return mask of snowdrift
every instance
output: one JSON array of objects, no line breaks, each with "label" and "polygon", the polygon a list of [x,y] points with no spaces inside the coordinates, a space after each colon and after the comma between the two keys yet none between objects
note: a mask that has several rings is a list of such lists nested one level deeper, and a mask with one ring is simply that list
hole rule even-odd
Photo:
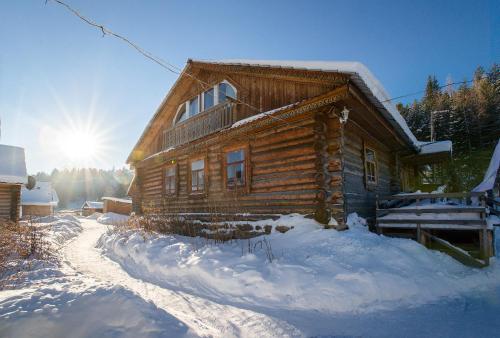
[{"label": "snowdrift", "polygon": [[44,228],[48,231],[48,236],[49,240],[57,244],[61,245],[78,235],[83,229],[78,218],[72,215],[50,215],[52,216],[47,216],[36,219],[36,223],[40,226]]},{"label": "snowdrift", "polygon": [[127,222],[130,216],[126,215],[119,214],[111,212],[108,212],[97,218],[97,222],[107,225],[113,225],[122,224]]},{"label": "snowdrift", "polygon": [[270,263],[260,237],[249,240],[240,240],[220,245],[211,245],[202,239],[157,234],[144,238],[144,234],[131,231],[119,234],[108,233],[101,238],[99,245],[107,256],[118,262],[131,274],[169,288],[185,291],[217,301],[259,307],[298,310],[315,310],[325,312],[368,312],[403,305],[416,305],[434,301],[440,297],[450,297],[474,289],[479,289],[500,284],[500,274],[497,261],[493,260],[492,266],[481,271],[463,266],[445,254],[428,250],[414,241],[380,236],[368,231],[364,225],[364,220],[353,214],[348,219],[350,230],[342,232],[324,229],[314,221],[298,215],[283,216],[275,223],[295,227],[284,234],[274,232],[265,239],[271,243],[273,255],[277,258]]}]

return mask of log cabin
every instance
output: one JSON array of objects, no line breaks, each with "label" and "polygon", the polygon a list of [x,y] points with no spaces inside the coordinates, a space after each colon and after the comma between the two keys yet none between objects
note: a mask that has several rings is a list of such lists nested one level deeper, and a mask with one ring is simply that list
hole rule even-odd
[{"label": "log cabin", "polygon": [[113,197],[102,197],[103,203],[103,212],[106,213],[112,212],[118,214],[126,215],[130,215],[132,211],[132,202],[130,199],[126,199]]},{"label": "log cabin", "polygon": [[85,201],[81,208],[81,215],[84,216],[89,216],[95,213],[103,213],[104,202],[92,201]]},{"label": "log cabin", "polygon": [[16,222],[19,220],[20,210],[20,195],[21,187],[29,182],[26,169],[24,148],[7,145],[0,145],[0,221],[12,221]]},{"label": "log cabin", "polygon": [[188,60],[187,64],[146,127],[127,160],[136,173],[129,189],[134,213],[194,214],[199,216],[218,214],[251,219],[279,214],[298,213],[308,215],[325,224],[344,224],[349,213],[355,212],[366,217],[374,217],[376,208],[375,201],[378,194],[385,195],[415,189],[419,165],[439,162],[448,159],[451,153],[451,142],[426,143],[417,141],[381,84],[364,65],[356,62],[337,62],[228,60],[220,61]]},{"label": "log cabin", "polygon": [[30,190],[23,186],[21,190],[21,213],[23,218],[34,216],[45,216],[52,215],[59,202],[57,192],[53,188],[50,182],[36,182],[34,188]]}]

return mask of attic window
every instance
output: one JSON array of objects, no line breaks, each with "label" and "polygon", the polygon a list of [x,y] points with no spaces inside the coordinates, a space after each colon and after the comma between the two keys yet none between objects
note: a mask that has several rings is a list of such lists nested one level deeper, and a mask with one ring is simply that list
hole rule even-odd
[{"label": "attic window", "polygon": [[206,110],[208,110],[214,106],[228,101],[228,97],[236,99],[237,95],[237,91],[234,86],[225,80],[200,94],[183,103],[180,105],[176,115],[176,122],[182,122]]},{"label": "attic window", "polygon": [[186,120],[188,117],[186,107],[186,103],[184,103],[180,105],[178,109],[177,116],[179,116],[177,120],[179,122]]},{"label": "attic window", "polygon": [[218,92],[219,104],[228,100],[228,97],[235,98],[236,98],[236,93],[234,87],[230,84],[226,82],[223,82],[219,84],[218,88]]},{"label": "attic window", "polygon": [[190,100],[189,103],[189,117],[192,117],[196,115],[200,112],[199,102],[199,98],[197,95],[196,97]]},{"label": "attic window", "polygon": [[206,110],[214,106],[215,98],[215,91],[212,87],[212,89],[208,90],[203,93],[203,110]]}]

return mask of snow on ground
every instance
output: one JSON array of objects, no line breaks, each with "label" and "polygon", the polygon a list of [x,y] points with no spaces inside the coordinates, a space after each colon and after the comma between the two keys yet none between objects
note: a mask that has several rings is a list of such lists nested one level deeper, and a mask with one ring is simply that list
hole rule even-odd
[{"label": "snow on ground", "polygon": [[54,215],[37,218],[34,222],[39,226],[47,229],[48,233],[48,237],[51,241],[61,245],[78,235],[82,231],[82,227],[78,218],[72,215],[67,214],[56,216]]},{"label": "snow on ground", "polygon": [[107,225],[117,225],[126,223],[129,219],[130,216],[126,215],[119,214],[111,212],[108,212],[97,218],[97,222]]},{"label": "snow on ground", "polygon": [[102,216],[102,213],[100,212],[94,212],[93,214],[86,217],[84,218],[89,219],[97,219]]},{"label": "snow on ground", "polygon": [[[286,225],[294,228],[284,234],[274,232],[269,236],[251,239],[250,250],[246,239],[215,246],[200,238],[163,235],[145,235],[138,232],[112,233],[94,219],[78,218],[68,216],[42,219],[53,232],[72,233],[69,226],[56,226],[62,222],[77,222],[84,229],[75,237],[60,235],[60,262],[24,262],[32,265],[16,285],[0,291],[0,337],[177,337],[190,336],[239,337],[330,336],[409,337],[425,336],[484,337],[495,336],[498,329],[496,322],[500,306],[500,278],[498,258],[492,260],[492,266],[480,270],[466,267],[442,253],[428,250],[411,240],[390,238],[368,232],[363,220],[355,215],[349,215],[350,230],[345,231],[325,230],[314,221],[298,215],[288,215],[274,221],[259,221],[260,225]],[[274,261],[268,262],[263,238],[271,244]],[[99,248],[94,248],[100,236]]]},{"label": "snow on ground", "polygon": [[0,336],[5,337],[137,337],[180,337],[185,336],[188,330],[184,324],[175,318],[164,312],[160,311],[154,306],[123,287],[97,284],[92,280],[76,275],[71,276],[65,275],[63,277],[39,280],[36,289],[26,289],[21,292],[9,291],[0,291]]},{"label": "snow on ground", "polygon": [[284,234],[275,232],[265,239],[270,242],[275,259],[272,263],[268,262],[262,237],[250,240],[253,253],[248,253],[248,240],[241,240],[221,245],[211,245],[203,240],[171,235],[145,235],[137,232],[109,233],[101,238],[100,245],[107,256],[116,261],[129,273],[170,289],[183,291],[216,301],[251,308],[269,310],[317,311],[323,313],[364,313],[425,304],[443,297],[453,297],[472,290],[483,290],[500,285],[500,268],[497,260],[493,258],[491,267],[480,270],[469,268],[442,253],[429,250],[412,240],[391,238],[370,233],[363,224],[363,220],[354,215],[349,216],[350,230],[342,232],[324,229],[314,221],[298,215],[289,215],[268,223],[272,225],[280,224],[295,227]]},{"label": "snow on ground", "polygon": [[[33,259],[27,260],[19,259],[11,263],[11,271],[5,271],[2,275],[4,283],[0,286],[0,337],[157,337],[181,337],[191,335],[183,323],[123,287],[104,283],[82,275],[70,267],[64,260],[50,259],[45,261]],[[47,238],[59,255],[59,248],[83,231],[80,220],[70,215],[59,216],[55,215],[36,219],[36,224],[46,231]]]}]

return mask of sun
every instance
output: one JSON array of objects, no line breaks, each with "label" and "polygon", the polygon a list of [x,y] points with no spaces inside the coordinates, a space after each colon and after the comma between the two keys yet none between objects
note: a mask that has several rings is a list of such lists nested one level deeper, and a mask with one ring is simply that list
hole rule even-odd
[{"label": "sun", "polygon": [[95,135],[87,131],[79,130],[74,130],[61,133],[60,137],[59,142],[60,149],[64,156],[73,161],[89,160],[95,157],[97,154],[99,143],[97,135]]}]

